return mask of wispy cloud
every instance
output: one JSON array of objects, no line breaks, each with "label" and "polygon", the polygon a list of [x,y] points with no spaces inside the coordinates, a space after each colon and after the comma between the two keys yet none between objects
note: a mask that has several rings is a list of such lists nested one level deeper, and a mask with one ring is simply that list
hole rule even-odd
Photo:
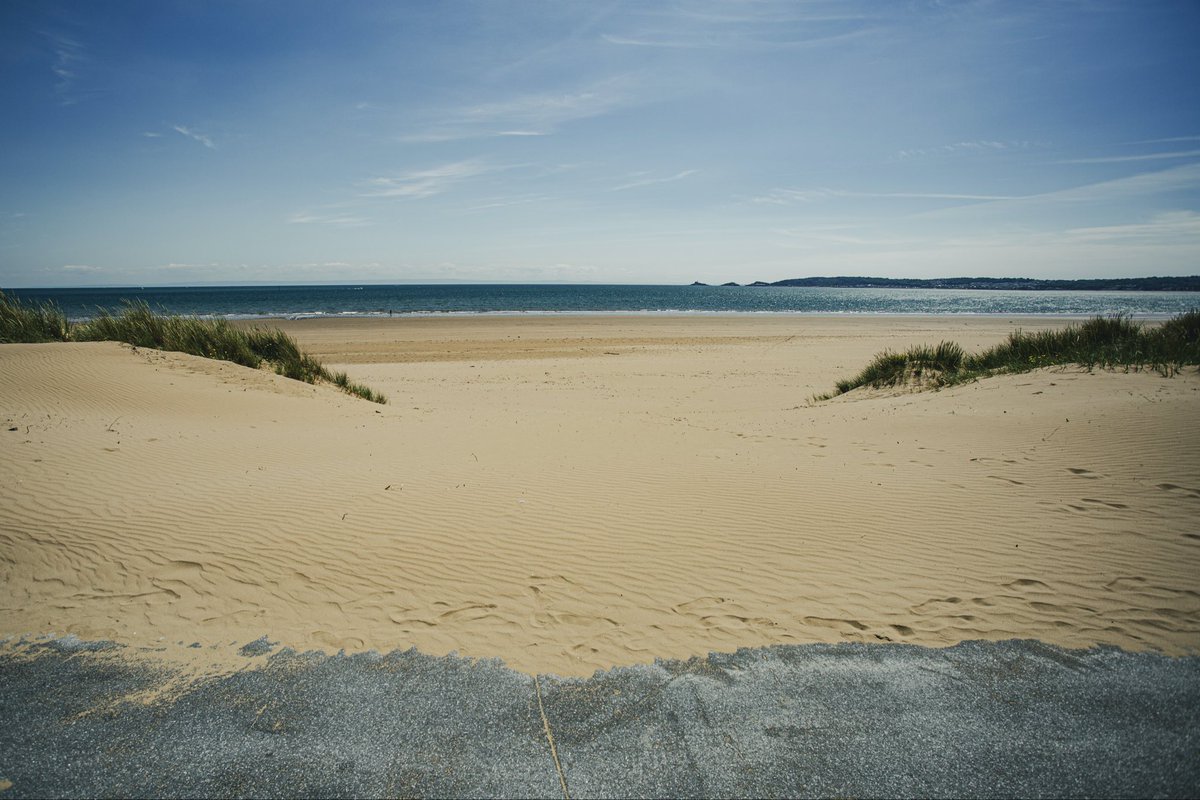
[{"label": "wispy cloud", "polygon": [[372,225],[373,221],[367,218],[346,213],[326,213],[298,212],[287,219],[288,224],[298,224],[327,225],[346,228],[359,227],[364,227]]},{"label": "wispy cloud", "polygon": [[216,145],[211,137],[200,133],[186,126],[180,125],[173,125],[172,129],[184,136],[200,143],[210,149],[216,149]]},{"label": "wispy cloud", "polygon": [[509,167],[489,165],[477,159],[450,163],[427,169],[409,172],[394,176],[387,176],[372,178],[364,182],[360,197],[391,197],[420,199],[443,193],[455,185],[472,178]]},{"label": "wispy cloud", "polygon": [[1179,240],[1189,241],[1194,244],[1200,244],[1200,213],[1188,210],[1161,213],[1144,222],[1074,228],[1066,231],[1065,235],[1076,241],[1101,242],[1117,242],[1131,240],[1153,240],[1161,242]]},{"label": "wispy cloud", "polygon": [[910,199],[936,199],[982,201],[1007,201],[1024,199],[1021,195],[1003,195],[981,194],[922,192],[883,192],[871,193],[861,192],[859,193],[851,193],[850,196],[861,197]]},{"label": "wispy cloud", "polygon": [[1123,155],[1068,159],[1054,162],[1060,164],[1085,164],[1118,163],[1190,158],[1200,156],[1200,149],[1190,150],[1130,155]]},{"label": "wispy cloud", "polygon": [[1023,203],[1067,203],[1076,204],[1090,202],[1121,200],[1129,198],[1161,195],[1181,190],[1195,191],[1200,188],[1200,162],[1103,181],[1028,196],[1020,199]]},{"label": "wispy cloud", "polygon": [[678,39],[673,40],[664,38],[656,38],[652,36],[643,35],[639,38],[628,36],[621,36],[609,34],[604,34],[600,38],[608,44],[647,47],[680,48],[698,47],[705,46],[703,43]]},{"label": "wispy cloud", "polygon": [[1186,136],[1180,136],[1142,140],[1127,142],[1125,144],[1137,145],[1144,144],[1177,143],[1182,142],[1200,141],[1200,135],[1188,135]]},{"label": "wispy cloud", "polygon": [[804,37],[776,38],[764,33],[756,34],[725,32],[718,34],[700,32],[654,31],[630,35],[602,34],[601,39],[611,45],[653,48],[684,49],[784,49],[810,47],[840,43],[865,36],[873,32],[870,27],[861,29],[826,35]]},{"label": "wispy cloud", "polygon": [[607,114],[632,102],[633,82],[629,77],[617,77],[570,91],[532,93],[455,108],[441,114],[441,119],[426,126],[425,130],[401,136],[401,141],[416,143],[450,141],[472,138],[542,136],[554,133],[564,124]]},{"label": "wispy cloud", "polygon": [[780,2],[754,2],[730,4],[694,3],[664,7],[652,5],[625,18],[627,24],[620,30],[613,30],[600,34],[600,40],[610,45],[645,48],[690,49],[792,49],[837,43],[872,33],[877,22],[870,15],[856,11],[844,4],[827,4]]},{"label": "wispy cloud", "polygon": [[550,201],[556,199],[550,195],[538,194],[523,194],[504,197],[498,197],[486,198],[481,202],[475,205],[469,206],[467,210],[479,210],[508,207]]},{"label": "wispy cloud", "polygon": [[772,190],[768,193],[751,198],[750,202],[758,204],[771,205],[790,205],[794,203],[810,203],[830,196],[831,190],[823,189],[807,189],[803,190],[797,189],[779,188]]},{"label": "wispy cloud", "polygon": [[611,191],[619,191],[651,185],[679,181],[697,173],[700,170],[694,169],[689,169],[670,176],[660,177],[656,177],[648,176],[648,173],[635,173],[628,177],[635,178],[632,181],[613,187]]},{"label": "wispy cloud", "polygon": [[57,32],[42,32],[53,53],[51,70],[56,77],[54,91],[61,105],[74,105],[79,101],[80,95],[75,89],[81,68],[88,60],[87,52],[82,43],[73,37]]},{"label": "wispy cloud", "polygon": [[103,271],[103,268],[97,266],[82,264],[69,264],[65,265],[62,265],[59,269],[63,271],[74,273],[93,273]]},{"label": "wispy cloud", "polygon": [[764,195],[752,198],[753,203],[776,205],[787,205],[795,203],[810,203],[829,198],[869,198],[892,199],[945,200],[955,200],[979,202],[1020,200],[1025,196],[966,193],[936,192],[874,192],[854,191],[825,188],[811,189],[776,189]]},{"label": "wispy cloud", "polygon": [[1034,146],[1033,142],[1020,140],[1013,141],[991,140],[972,140],[925,147],[903,149],[896,154],[899,159],[911,159],[938,156],[949,156],[970,153],[993,153],[1018,149],[1027,149]]}]

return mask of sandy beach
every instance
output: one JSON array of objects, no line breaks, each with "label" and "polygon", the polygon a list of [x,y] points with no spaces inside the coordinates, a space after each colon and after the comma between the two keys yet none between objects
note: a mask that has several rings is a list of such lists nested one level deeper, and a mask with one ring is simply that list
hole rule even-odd
[{"label": "sandy beach", "polygon": [[585,676],[598,669],[777,643],[887,641],[944,646],[971,639],[1034,638],[1071,648],[1103,644],[1175,654],[1200,653],[1200,376],[1053,369],[991,379],[935,392],[856,392],[817,404],[809,399],[858,370],[878,351],[952,338],[971,350],[997,342],[1012,331],[1064,324],[1043,318],[695,316],[525,316],[315,320],[281,323],[309,352],[389,396],[386,407],[233,364],[109,343],[0,345],[0,582],[0,636],[72,633],[145,647],[224,646],[264,636],[297,649],[447,652],[502,660],[523,671]]}]

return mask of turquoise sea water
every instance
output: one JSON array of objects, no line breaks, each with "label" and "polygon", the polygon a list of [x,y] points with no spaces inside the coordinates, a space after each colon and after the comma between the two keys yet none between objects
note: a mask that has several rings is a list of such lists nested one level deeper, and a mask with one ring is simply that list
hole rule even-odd
[{"label": "turquoise sea water", "polygon": [[141,300],[163,313],[240,318],[347,316],[386,316],[390,314],[591,313],[786,313],[819,314],[1000,314],[1089,315],[1126,313],[1141,317],[1166,317],[1200,306],[1200,292],[1111,292],[829,288],[605,285],[365,285],[5,290],[23,300],[56,302],[72,319],[94,316],[98,308],[118,310],[125,300]]}]

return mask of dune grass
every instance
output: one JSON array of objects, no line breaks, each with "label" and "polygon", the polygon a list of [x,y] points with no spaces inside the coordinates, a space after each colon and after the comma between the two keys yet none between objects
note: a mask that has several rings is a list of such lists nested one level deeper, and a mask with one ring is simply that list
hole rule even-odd
[{"label": "dune grass", "polygon": [[965,355],[961,346],[953,342],[942,342],[935,347],[925,345],[914,347],[902,353],[887,351],[880,353],[855,377],[837,382],[837,393],[844,393],[860,386],[884,387],[910,383],[938,382],[945,375],[955,373],[961,369]]},{"label": "dune grass", "polygon": [[26,305],[9,298],[0,290],[0,343],[32,343],[52,341],[67,341],[70,333],[70,327],[66,316],[56,304],[49,302],[38,305]]},{"label": "dune grass", "polygon": [[1124,315],[1092,318],[1079,325],[1070,325],[1062,329],[1030,332],[1015,331],[1001,344],[977,354],[968,354],[956,343],[944,342],[934,347],[918,346],[901,353],[889,351],[880,352],[859,374],[836,383],[836,392],[818,396],[815,400],[825,400],[861,387],[883,388],[900,385],[911,385],[934,388],[953,385],[997,374],[1025,372],[1043,367],[1073,364],[1088,368],[1152,369],[1170,377],[1186,366],[1200,366],[1200,311],[1192,310],[1173,318],[1160,326],[1146,327]]},{"label": "dune grass", "polygon": [[386,398],[380,393],[375,391],[364,385],[350,381],[345,372],[338,372],[331,375],[331,381],[345,392],[356,395],[372,402],[381,403],[386,403]]},{"label": "dune grass", "polygon": [[35,306],[21,304],[0,292],[0,342],[95,341],[121,341],[135,346],[178,352],[227,361],[255,369],[266,364],[285,377],[310,383],[330,382],[348,393],[376,403],[387,403],[384,395],[360,384],[351,382],[344,372],[332,373],[317,360],[302,351],[290,336],[275,328],[237,328],[225,320],[156,314],[143,302],[129,302],[117,316],[103,310],[94,319],[71,324],[57,307],[50,304]]}]

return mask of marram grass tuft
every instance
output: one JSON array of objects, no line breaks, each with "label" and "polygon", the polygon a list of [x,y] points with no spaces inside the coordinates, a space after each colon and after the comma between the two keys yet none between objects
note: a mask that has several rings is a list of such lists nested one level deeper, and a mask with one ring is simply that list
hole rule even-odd
[{"label": "marram grass tuft", "polygon": [[241,329],[231,325],[226,320],[156,314],[143,302],[129,302],[118,315],[102,311],[92,320],[71,324],[57,307],[51,304],[28,306],[10,299],[0,292],[0,342],[31,343],[54,341],[120,341],[139,347],[181,352],[226,361],[253,368],[266,364],[285,377],[310,383],[330,382],[350,394],[381,404],[386,403],[385,396],[360,384],[350,382],[344,373],[333,374],[318,361],[302,351],[291,337],[278,329],[266,328]]},{"label": "marram grass tuft", "polygon": [[899,385],[914,385],[927,388],[947,386],[997,374],[1025,372],[1043,367],[1074,364],[1089,368],[1152,369],[1170,377],[1186,366],[1200,366],[1200,311],[1193,310],[1175,317],[1160,326],[1145,327],[1124,315],[1095,318],[1057,330],[1012,333],[1006,341],[981,353],[968,355],[957,343],[944,342],[934,347],[918,346],[901,353],[886,351],[879,354],[857,376],[837,382],[836,392],[814,398],[822,400],[863,387],[881,388]]}]

